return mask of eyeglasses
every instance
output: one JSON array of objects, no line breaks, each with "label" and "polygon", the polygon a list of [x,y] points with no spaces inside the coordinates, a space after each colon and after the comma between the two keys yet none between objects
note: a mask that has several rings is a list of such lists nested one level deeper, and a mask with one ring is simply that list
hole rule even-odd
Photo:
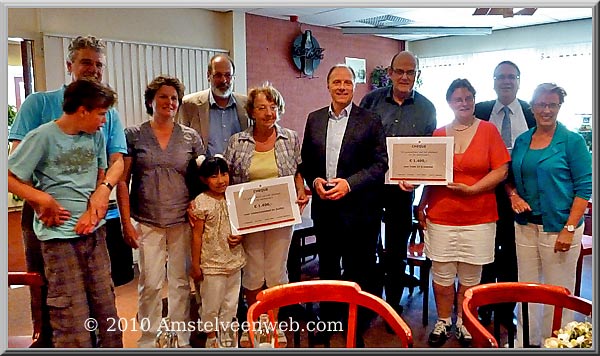
[{"label": "eyeglasses", "polygon": [[554,103],[536,103],[533,105],[535,109],[540,110],[544,110],[545,108],[549,108],[549,109],[554,111],[559,109],[561,105],[562,104]]},{"label": "eyeglasses", "polygon": [[220,73],[214,73],[216,74],[212,74],[212,77],[216,79],[221,79],[226,78],[224,79],[231,80],[234,76],[234,75],[230,73],[224,73],[226,74]]},{"label": "eyeglasses", "polygon": [[520,76],[518,75],[508,74],[510,75],[506,75],[500,74],[502,75],[493,76],[494,80],[503,80],[508,79],[512,81],[519,79],[520,79]]},{"label": "eyeglasses", "polygon": [[257,107],[256,106],[256,110],[257,110],[260,112],[265,112],[269,109],[273,112],[279,113],[279,108],[277,105],[265,106],[267,105],[262,105]]},{"label": "eyeglasses", "polygon": [[475,99],[473,96],[467,96],[469,97],[461,98],[455,98],[451,100],[452,103],[457,104],[462,104],[463,102],[468,103],[473,103]]},{"label": "eyeglasses", "polygon": [[409,70],[405,71],[401,69],[397,69],[391,68],[391,71],[397,75],[401,77],[405,75],[410,78],[415,76],[417,73],[417,71],[413,70]]}]

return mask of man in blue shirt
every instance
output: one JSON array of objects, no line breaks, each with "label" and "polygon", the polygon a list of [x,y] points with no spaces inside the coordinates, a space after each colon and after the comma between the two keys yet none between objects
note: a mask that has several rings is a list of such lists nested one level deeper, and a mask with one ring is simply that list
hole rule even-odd
[{"label": "man in blue shirt", "polygon": [[[29,132],[15,151],[8,158],[8,190],[26,199],[38,212],[33,224],[33,230],[39,240],[46,271],[47,302],[53,334],[52,340],[56,348],[87,348],[95,346],[109,348],[121,348],[123,344],[121,330],[111,330],[111,321],[118,319],[113,285],[110,274],[110,264],[103,225],[86,232],[85,224],[80,227],[80,217],[88,211],[88,198],[96,191],[106,190],[105,170],[107,166],[105,138],[100,129],[106,121],[107,110],[116,102],[116,92],[94,79],[85,78],[73,82],[67,87],[64,94],[63,115],[58,119],[44,124]],[[85,327],[91,317],[98,322],[98,338],[95,344],[89,329]]]},{"label": "man in blue shirt", "polygon": [[[102,129],[105,139],[109,165],[103,184],[97,188],[89,198],[88,209],[77,222],[76,229],[77,234],[87,234],[93,231],[102,218],[118,217],[118,211],[116,207],[107,213],[110,194],[123,172],[123,161],[122,154],[127,152],[124,130],[116,110],[111,107],[106,116],[106,122]],[[63,98],[66,85],[54,91],[33,93],[26,98],[18,112],[8,137],[11,144],[11,153],[15,150],[28,132],[44,124],[58,119],[63,113]],[[79,36],[70,43],[66,65],[73,81],[83,78],[92,78],[101,82],[106,63],[105,52],[105,44],[100,40],[92,36]],[[21,225],[24,242],[27,268],[28,272],[36,272],[44,276],[44,263],[41,251],[40,243],[33,230],[34,210],[36,209],[26,202],[23,204]],[[48,309],[46,302],[46,290],[42,291],[42,300],[31,300],[32,305],[39,304],[42,308],[42,320],[37,320],[36,316],[32,315],[34,325],[41,325],[42,333],[40,340],[42,346],[51,347],[52,330],[49,324]],[[118,239],[123,240],[120,231],[120,223],[117,218],[116,224],[109,224],[118,226]],[[111,229],[107,228],[107,238],[114,233]],[[44,218],[42,211],[35,211],[40,218]]]},{"label": "man in blue shirt", "polygon": [[235,66],[231,58],[224,54],[217,54],[210,59],[207,72],[207,77],[211,88],[184,96],[178,115],[178,122],[182,124],[195,129],[200,135],[207,148],[207,156],[212,156],[223,153],[232,134],[240,132],[248,127],[249,119],[245,109],[247,99],[245,95],[234,93],[232,87],[235,76]]}]

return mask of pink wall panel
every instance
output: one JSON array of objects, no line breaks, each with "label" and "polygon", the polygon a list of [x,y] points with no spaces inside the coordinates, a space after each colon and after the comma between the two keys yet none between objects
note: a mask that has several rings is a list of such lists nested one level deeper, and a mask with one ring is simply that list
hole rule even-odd
[{"label": "pink wall panel", "polygon": [[[246,14],[247,64],[247,84],[249,89],[266,81],[271,82],[282,94],[286,103],[286,112],[283,116],[280,125],[295,130],[302,138],[307,114],[330,103],[330,97],[326,87],[326,76],[330,67],[338,63],[344,63],[345,57],[366,58],[367,82],[373,68],[378,65],[388,66],[393,55],[404,48],[404,42],[368,35],[343,35],[341,30],[297,23],[265,17]],[[307,29],[311,30],[313,35],[324,50],[324,57],[312,78],[306,77],[295,67],[291,56],[292,44],[295,38]],[[357,105],[364,95],[370,91],[369,83],[356,85],[354,101]]]}]

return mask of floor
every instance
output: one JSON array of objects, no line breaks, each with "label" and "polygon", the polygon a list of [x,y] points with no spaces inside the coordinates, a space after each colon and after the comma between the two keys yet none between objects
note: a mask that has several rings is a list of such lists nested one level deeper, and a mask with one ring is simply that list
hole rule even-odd
[{"label": "floor", "polygon": [[[404,309],[403,318],[412,329],[415,348],[430,348],[427,344],[427,338],[436,319],[435,305],[433,296],[431,291],[429,301],[429,325],[424,328],[421,322],[422,306],[422,295],[417,288],[411,296],[406,289],[402,302]],[[124,330],[124,348],[135,348],[137,339],[141,333],[135,329],[140,327],[135,323],[137,308],[137,276],[134,281],[116,288],[117,307]],[[8,289],[8,335],[27,335],[31,333],[28,289],[20,287]],[[367,348],[394,348],[400,345],[399,341],[391,334],[387,332],[383,322],[378,318],[373,321],[370,329],[366,333],[364,339]],[[581,297],[592,299],[592,257],[587,255],[584,259],[584,268]],[[318,259],[314,259],[304,264],[302,268],[302,279],[309,279],[314,276],[318,263]],[[331,341],[331,347],[343,347],[345,339],[339,334],[335,334]],[[461,346],[453,335],[442,347],[447,348],[457,348]],[[203,335],[195,335],[192,339],[192,347],[203,347]],[[288,346],[292,348],[292,334],[288,333]],[[307,342],[303,334],[300,345],[306,348]],[[506,337],[504,332],[502,338]]]}]

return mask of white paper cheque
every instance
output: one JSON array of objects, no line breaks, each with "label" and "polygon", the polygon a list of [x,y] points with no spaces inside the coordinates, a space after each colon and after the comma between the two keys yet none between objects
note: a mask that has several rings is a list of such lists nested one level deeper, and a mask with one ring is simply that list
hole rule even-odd
[{"label": "white paper cheque", "polygon": [[227,205],[233,234],[238,235],[267,230],[296,224],[301,222],[301,215],[299,210],[293,176],[275,178],[262,180],[229,186],[226,190]]},{"label": "white paper cheque", "polygon": [[446,185],[453,180],[453,167],[454,137],[387,137],[387,146],[389,161],[389,168],[386,174],[386,184],[396,184],[401,180],[413,184],[436,185]]}]

